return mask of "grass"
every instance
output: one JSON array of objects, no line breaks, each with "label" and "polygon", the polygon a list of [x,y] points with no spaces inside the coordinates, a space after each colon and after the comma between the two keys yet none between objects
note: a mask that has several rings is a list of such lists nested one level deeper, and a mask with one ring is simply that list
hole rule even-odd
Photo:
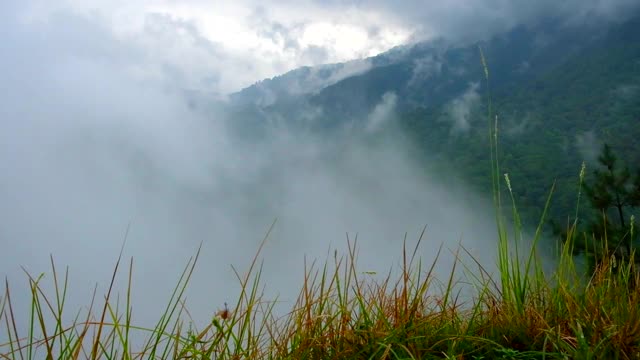
[{"label": "grass", "polygon": [[[472,299],[462,299],[453,274],[441,284],[433,275],[435,262],[424,269],[417,256],[422,235],[413,249],[402,248],[402,270],[397,277],[386,276],[381,282],[357,271],[357,240],[349,241],[349,252],[342,257],[337,254],[320,266],[311,263],[307,266],[297,301],[287,316],[277,318],[273,311],[274,301],[265,301],[260,290],[261,269],[257,254],[246,275],[237,274],[243,288],[236,303],[219,311],[205,328],[197,329],[184,320],[186,313],[182,299],[186,286],[198,260],[198,254],[189,261],[154,329],[133,326],[127,293],[123,308],[111,297],[111,286],[99,307],[93,300],[87,317],[69,316],[65,313],[65,296],[67,292],[67,273],[60,277],[52,260],[53,295],[42,292],[44,276],[29,278],[32,299],[29,316],[29,328],[26,334],[19,333],[8,283],[0,302],[0,328],[10,341],[0,344],[0,359],[193,359],[422,359],[435,358],[482,359],[637,359],[640,351],[640,292],[629,284],[640,280],[631,262],[612,272],[612,261],[604,261],[588,281],[582,284],[566,243],[563,248],[557,269],[551,276],[536,268],[535,249],[522,261],[504,255],[512,251],[506,242],[500,242],[500,282],[496,283],[478,263],[471,272],[476,291]],[[136,336],[147,338],[138,348],[131,347],[131,338]],[[120,258],[115,266],[113,280],[121,263]],[[134,263],[129,262],[129,280]],[[461,258],[464,248],[456,254]]]},{"label": "grass", "polygon": [[[116,276],[122,265],[122,251],[115,265],[110,286],[102,301],[98,301],[95,292],[86,315],[69,314],[65,303],[68,287],[68,271],[61,274],[51,259],[51,280],[54,291],[44,291],[45,275],[28,276],[31,299],[26,330],[21,332],[8,280],[0,297],[0,332],[7,340],[0,344],[0,359],[396,359],[640,359],[640,289],[635,286],[640,280],[633,257],[624,261],[611,257],[601,259],[592,275],[585,279],[572,254],[572,248],[578,236],[575,222],[570,225],[566,240],[559,249],[556,268],[545,271],[537,251],[546,209],[532,238],[525,240],[508,174],[501,174],[497,157],[498,119],[493,117],[489,100],[489,112],[493,189],[499,244],[497,251],[499,273],[496,279],[462,247],[455,253],[457,260],[469,255],[471,265],[460,260],[455,263],[447,280],[435,279],[434,272],[437,260],[425,267],[417,256],[425,231],[410,250],[405,240],[402,246],[402,268],[398,275],[389,274],[380,281],[357,271],[357,239],[348,239],[348,253],[336,254],[322,264],[305,264],[304,275],[297,300],[286,315],[279,317],[274,312],[275,301],[263,298],[259,254],[268,236],[263,240],[248,270],[243,274],[233,269],[242,288],[235,303],[218,311],[205,328],[196,329],[184,304],[184,294],[199,257],[199,251],[188,262],[155,326],[147,329],[133,324],[130,301],[133,260],[128,263],[128,290],[123,303],[112,295]],[[458,270],[463,270],[473,289],[472,297],[462,296]],[[501,196],[504,192],[510,196],[509,216],[504,216]],[[481,54],[487,82],[490,74]],[[145,340],[134,345],[133,338]]]}]

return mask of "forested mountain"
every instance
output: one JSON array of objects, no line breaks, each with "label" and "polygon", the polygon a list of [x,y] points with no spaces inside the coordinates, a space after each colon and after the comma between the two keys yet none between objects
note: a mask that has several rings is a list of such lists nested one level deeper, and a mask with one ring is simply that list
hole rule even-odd
[{"label": "forested mountain", "polygon": [[[490,191],[487,103],[489,93],[499,123],[501,172],[509,172],[522,211],[532,222],[536,222],[554,179],[557,185],[550,215],[559,221],[574,213],[579,169],[584,160],[588,166],[594,165],[601,144],[607,143],[631,165],[640,164],[640,13],[620,22],[603,24],[575,25],[549,19],[527,26],[521,26],[482,42],[473,44],[452,44],[442,39],[393,49],[373,58],[315,68],[302,68],[272,79],[265,80],[231,96],[234,111],[242,128],[259,129],[262,122],[282,121],[316,131],[328,133],[347,124],[353,129],[364,128],[367,118],[384,102],[393,99],[394,123],[405,131],[414,146],[416,158],[429,158],[424,170],[457,174],[481,191]],[[487,87],[477,46],[482,47],[489,66],[490,80]]]}]

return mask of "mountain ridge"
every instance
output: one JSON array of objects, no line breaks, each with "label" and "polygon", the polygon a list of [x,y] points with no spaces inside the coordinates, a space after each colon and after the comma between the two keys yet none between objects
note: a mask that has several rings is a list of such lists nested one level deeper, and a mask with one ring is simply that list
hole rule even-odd
[{"label": "mountain ridge", "polygon": [[[264,122],[282,121],[308,130],[328,134],[347,125],[351,128],[364,129],[376,108],[393,94],[394,121],[406,132],[416,148],[417,158],[421,152],[441,161],[451,170],[464,178],[478,189],[488,189],[488,170],[487,110],[484,104],[489,95],[477,46],[482,48],[489,67],[491,96],[501,129],[503,170],[511,174],[516,196],[523,201],[523,212],[539,215],[551,184],[557,180],[558,192],[552,212],[553,217],[566,216],[574,206],[577,190],[575,182],[580,164],[583,160],[591,161],[600,143],[606,142],[623,152],[630,162],[640,161],[640,129],[635,125],[640,118],[640,33],[640,12],[623,22],[608,24],[567,25],[556,19],[546,19],[533,25],[515,27],[509,31],[472,45],[457,46],[442,39],[399,47],[371,58],[350,62],[353,72],[343,71],[340,76],[333,76],[334,72],[346,69],[344,64],[332,64],[316,69],[305,67],[259,83],[230,96],[238,114],[252,114],[255,118],[242,126],[259,127]],[[251,93],[272,92],[273,97],[266,103]],[[333,80],[312,84],[302,84],[311,77]],[[296,89],[291,84],[305,85]]]}]

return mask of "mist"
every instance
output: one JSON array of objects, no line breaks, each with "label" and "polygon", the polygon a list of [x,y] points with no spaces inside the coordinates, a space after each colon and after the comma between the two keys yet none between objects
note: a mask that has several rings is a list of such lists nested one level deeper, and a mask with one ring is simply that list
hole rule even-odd
[{"label": "mist", "polygon": [[[471,193],[451,175],[429,174],[411,160],[409,147],[393,127],[395,94],[385,94],[360,130],[354,127],[328,137],[281,125],[269,127],[263,139],[249,141],[230,126],[237,120],[230,116],[223,101],[214,100],[195,106],[192,94],[184,91],[182,74],[153,61],[131,44],[115,38],[99,26],[65,13],[43,24],[4,23],[5,50],[0,60],[4,88],[0,94],[0,247],[0,274],[9,280],[19,319],[26,319],[29,294],[25,269],[31,276],[50,272],[50,255],[59,269],[69,268],[71,289],[67,303],[72,313],[89,304],[95,283],[99,300],[106,291],[114,265],[123,244],[125,259],[133,258],[133,322],[147,326],[157,321],[186,262],[202,244],[202,254],[187,295],[187,306],[194,319],[207,319],[226,302],[234,303],[240,288],[232,268],[245,272],[273,221],[275,225],[260,256],[264,264],[262,280],[268,297],[292,304],[304,277],[304,259],[322,261],[334,250],[346,255],[347,237],[358,240],[360,270],[384,273],[398,267],[404,239],[413,245],[426,225],[426,234],[418,254],[426,265],[432,263],[441,244],[445,248],[434,273],[442,278],[450,273],[456,248],[462,244],[489,270],[495,269],[496,238],[492,207],[484,197]],[[121,274],[117,290],[122,294],[127,278]],[[317,115],[290,114],[292,118]]]}]

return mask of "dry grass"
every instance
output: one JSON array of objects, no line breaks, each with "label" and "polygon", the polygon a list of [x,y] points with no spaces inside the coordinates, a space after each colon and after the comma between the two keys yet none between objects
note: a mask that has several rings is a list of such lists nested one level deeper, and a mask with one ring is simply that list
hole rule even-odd
[{"label": "dry grass", "polygon": [[[81,319],[76,317],[65,323],[64,299],[67,289],[67,273],[61,281],[52,261],[52,278],[56,294],[44,294],[41,288],[42,276],[30,279],[32,299],[28,334],[19,333],[8,283],[0,301],[0,329],[10,341],[0,345],[0,359],[100,359],[191,359],[414,359],[437,358],[482,359],[498,358],[507,359],[573,359],[604,358],[637,359],[640,350],[640,290],[631,284],[640,280],[632,262],[612,271],[612,261],[604,261],[588,283],[576,284],[579,274],[573,270],[572,257],[562,256],[556,273],[540,277],[535,271],[517,275],[511,272],[516,266],[510,263],[501,268],[503,284],[495,283],[478,263],[475,272],[475,296],[462,303],[453,275],[442,285],[433,276],[434,264],[424,270],[416,256],[421,239],[412,251],[403,250],[403,268],[398,277],[374,281],[371,276],[356,271],[357,241],[349,244],[349,253],[341,257],[337,254],[320,267],[308,265],[296,304],[286,316],[277,319],[272,313],[274,302],[265,301],[259,291],[261,270],[257,265],[257,254],[247,274],[238,277],[243,289],[235,306],[221,308],[206,328],[197,330],[185,320],[182,296],[197,261],[197,254],[188,264],[155,328],[147,329],[134,326],[128,308],[128,299],[123,311],[112,301],[109,289],[97,313]],[[134,333],[147,339],[140,348],[132,349],[129,340]],[[90,309],[98,308],[95,301],[90,304]]]}]

